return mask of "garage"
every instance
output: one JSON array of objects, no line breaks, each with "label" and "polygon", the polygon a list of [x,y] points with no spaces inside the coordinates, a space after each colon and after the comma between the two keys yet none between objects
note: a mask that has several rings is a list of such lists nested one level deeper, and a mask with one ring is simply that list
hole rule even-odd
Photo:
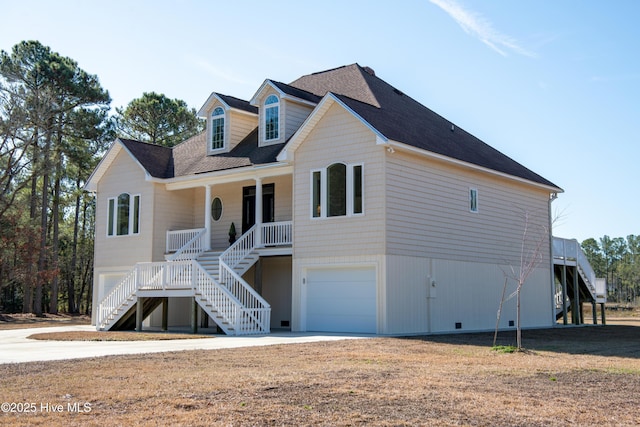
[{"label": "garage", "polygon": [[341,268],[328,268],[308,269],[306,276],[306,297],[307,331],[338,332],[377,333],[376,320],[376,272],[375,267],[343,267]]}]

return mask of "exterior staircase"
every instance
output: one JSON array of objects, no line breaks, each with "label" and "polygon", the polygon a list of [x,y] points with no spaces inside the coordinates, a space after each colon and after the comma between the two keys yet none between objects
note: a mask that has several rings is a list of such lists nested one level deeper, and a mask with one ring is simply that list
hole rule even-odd
[{"label": "exterior staircase", "polygon": [[[215,251],[205,251],[198,256],[197,261],[216,281],[220,281],[220,257],[223,252]],[[240,276],[244,275],[258,260],[260,256],[257,251],[252,251],[239,263],[232,269]]]},{"label": "exterior staircase", "polygon": [[96,325],[97,330],[107,330],[129,326],[136,313],[138,297],[144,297],[143,318],[157,307],[157,303],[148,301],[150,295],[156,301],[161,297],[192,295],[198,304],[227,335],[264,334],[270,332],[270,306],[241,276],[260,258],[257,250],[259,245],[274,246],[291,244],[291,222],[265,224],[253,227],[224,252],[203,251],[204,230],[196,233],[192,230],[187,230],[194,236],[164,262],[137,263],[130,272],[99,304]]},{"label": "exterior staircase", "polygon": [[[565,310],[569,311],[573,310],[576,301],[589,302],[595,304],[606,304],[606,283],[604,279],[597,278],[578,242],[574,239],[565,239],[553,237],[553,246],[554,274],[561,286],[555,296],[556,306],[556,319],[562,317]],[[564,281],[566,294],[563,293],[562,285]]]}]

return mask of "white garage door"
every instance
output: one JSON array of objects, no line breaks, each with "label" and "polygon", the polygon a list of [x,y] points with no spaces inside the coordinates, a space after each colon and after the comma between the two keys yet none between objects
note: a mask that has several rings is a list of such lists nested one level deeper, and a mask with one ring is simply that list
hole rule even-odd
[{"label": "white garage door", "polygon": [[306,279],[307,287],[307,331],[376,333],[376,277],[375,268],[371,267],[351,268],[333,268],[311,269],[307,271]]}]

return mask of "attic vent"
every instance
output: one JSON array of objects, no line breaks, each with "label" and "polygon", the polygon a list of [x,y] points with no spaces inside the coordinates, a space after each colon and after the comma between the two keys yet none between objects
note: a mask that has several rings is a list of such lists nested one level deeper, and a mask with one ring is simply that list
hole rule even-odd
[{"label": "attic vent", "polygon": [[369,74],[373,76],[375,76],[375,71],[371,68],[367,66],[363,67],[364,70],[365,71]]},{"label": "attic vent", "polygon": [[404,93],[401,91],[395,88],[392,90],[397,94],[401,96],[404,96]]}]

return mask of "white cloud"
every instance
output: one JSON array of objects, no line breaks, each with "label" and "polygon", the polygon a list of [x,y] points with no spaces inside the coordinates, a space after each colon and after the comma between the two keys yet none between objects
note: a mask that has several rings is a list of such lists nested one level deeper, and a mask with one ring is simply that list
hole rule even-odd
[{"label": "white cloud", "polygon": [[464,8],[454,0],[430,0],[430,2],[439,7],[452,17],[466,33],[478,39],[495,51],[504,56],[508,56],[509,51],[522,55],[530,57],[536,57],[536,54],[524,48],[512,37],[501,33],[494,28],[492,23],[479,14]]}]

